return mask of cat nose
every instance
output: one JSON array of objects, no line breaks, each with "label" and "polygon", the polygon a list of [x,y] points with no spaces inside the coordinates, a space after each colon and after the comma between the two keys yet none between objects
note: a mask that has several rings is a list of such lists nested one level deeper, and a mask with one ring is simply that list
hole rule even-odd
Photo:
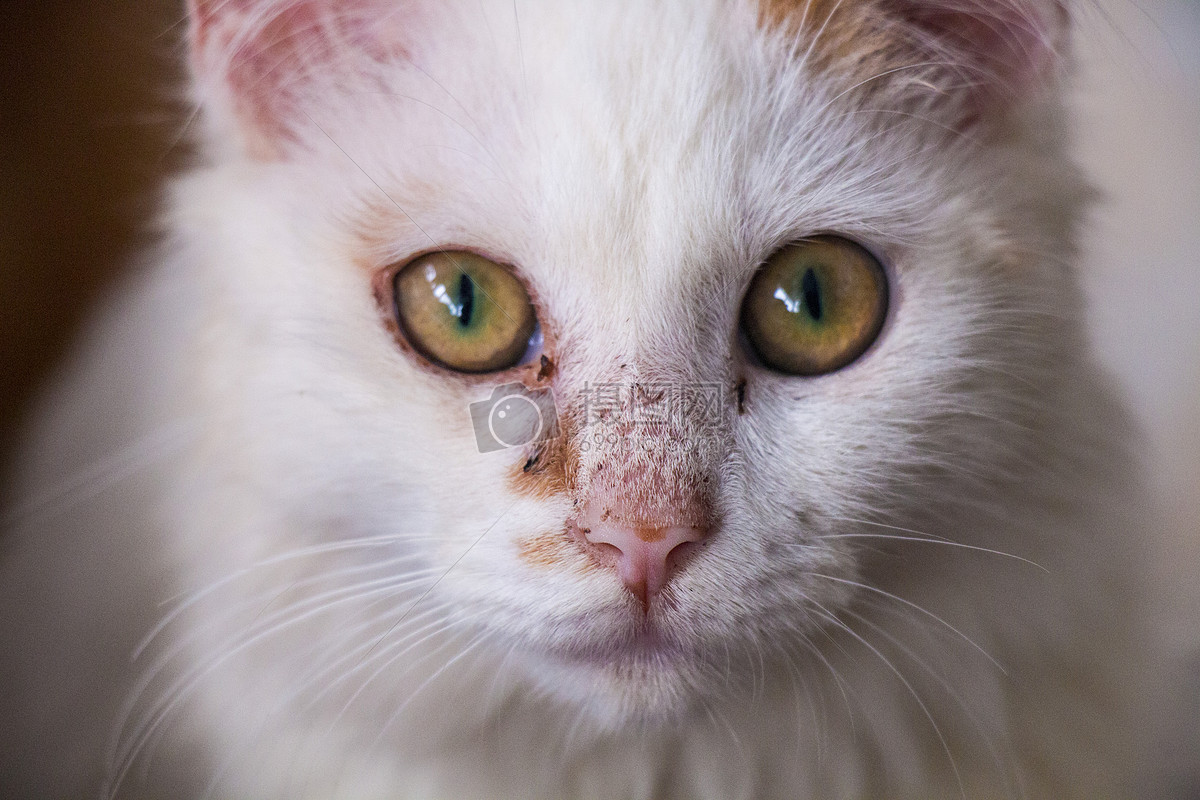
[{"label": "cat nose", "polygon": [[619,576],[631,593],[647,608],[650,600],[658,594],[667,583],[672,573],[707,536],[707,531],[701,528],[689,526],[657,527],[640,527],[603,523],[579,530],[584,539],[604,556],[615,557],[615,565]]}]

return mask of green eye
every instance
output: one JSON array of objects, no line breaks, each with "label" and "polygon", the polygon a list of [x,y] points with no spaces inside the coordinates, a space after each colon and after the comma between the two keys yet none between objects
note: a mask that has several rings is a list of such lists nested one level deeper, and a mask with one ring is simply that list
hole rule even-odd
[{"label": "green eye", "polygon": [[537,318],[528,294],[520,282],[505,268],[480,256],[465,252],[438,252],[419,257],[398,271],[393,280],[395,307],[400,327],[410,343],[430,360],[457,371],[475,373],[501,371],[520,363],[537,331]]},{"label": "green eye", "polygon": [[888,291],[884,269],[864,248],[838,237],[819,237],[785,247],[772,256],[754,279],[742,303],[741,326],[754,351],[766,366],[784,373],[810,376],[836,371],[858,358],[878,336],[887,313]]}]

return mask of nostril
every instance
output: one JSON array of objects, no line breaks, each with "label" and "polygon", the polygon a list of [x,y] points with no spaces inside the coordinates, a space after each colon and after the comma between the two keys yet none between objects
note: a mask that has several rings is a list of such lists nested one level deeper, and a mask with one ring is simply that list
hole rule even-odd
[{"label": "nostril", "polygon": [[567,528],[570,537],[601,563],[611,567],[616,567],[622,554],[621,549],[617,545],[593,536],[592,528],[581,527],[573,522],[569,522]]},{"label": "nostril", "polygon": [[697,551],[701,549],[703,537],[701,536],[694,540],[685,541],[677,545],[668,553],[666,566],[668,575],[673,571],[683,566]]},{"label": "nostril", "polygon": [[699,527],[677,526],[657,527],[624,525],[605,523],[594,523],[589,527],[571,526],[573,537],[602,562],[614,568],[626,586],[644,605],[664,587],[669,579],[694,553],[708,533]]},{"label": "nostril", "polygon": [[607,561],[614,563],[621,557],[622,551],[616,545],[601,541],[589,541],[587,543],[595,552],[603,557]]}]

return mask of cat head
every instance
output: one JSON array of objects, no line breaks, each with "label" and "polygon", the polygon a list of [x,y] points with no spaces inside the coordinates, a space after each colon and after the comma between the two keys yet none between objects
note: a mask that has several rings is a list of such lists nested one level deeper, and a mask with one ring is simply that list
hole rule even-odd
[{"label": "cat head", "polygon": [[198,357],[210,365],[195,397],[211,396],[228,449],[226,492],[256,494],[275,510],[225,532],[251,560],[305,545],[385,537],[428,576],[373,610],[382,629],[329,641],[343,649],[410,632],[425,611],[453,616],[484,650],[508,654],[522,678],[611,722],[676,713],[761,663],[800,658],[887,562],[867,537],[888,525],[962,539],[998,525],[1018,482],[1040,465],[1049,405],[1077,348],[1078,297],[1067,262],[1082,184],[1063,158],[1057,94],[1063,19],[1058,2],[922,0],[516,4],[301,0],[192,0],[193,56],[215,164],[185,184],[192,210],[178,213],[206,270],[216,322]]}]

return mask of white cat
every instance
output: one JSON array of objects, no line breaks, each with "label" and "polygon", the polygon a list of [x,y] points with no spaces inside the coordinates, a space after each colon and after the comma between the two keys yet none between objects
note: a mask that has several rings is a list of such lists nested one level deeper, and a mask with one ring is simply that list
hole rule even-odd
[{"label": "white cat", "polygon": [[714,798],[1112,798],[1129,794],[1142,664],[1138,491],[1123,418],[1083,341],[1073,242],[1089,189],[1070,161],[1062,105],[1068,9],[1054,0],[707,0],[489,3],[476,0],[194,0],[189,23],[205,159],[173,186],[158,254],[112,304],[52,394],[19,464],[0,573],[1,795],[26,798],[619,799]]}]

